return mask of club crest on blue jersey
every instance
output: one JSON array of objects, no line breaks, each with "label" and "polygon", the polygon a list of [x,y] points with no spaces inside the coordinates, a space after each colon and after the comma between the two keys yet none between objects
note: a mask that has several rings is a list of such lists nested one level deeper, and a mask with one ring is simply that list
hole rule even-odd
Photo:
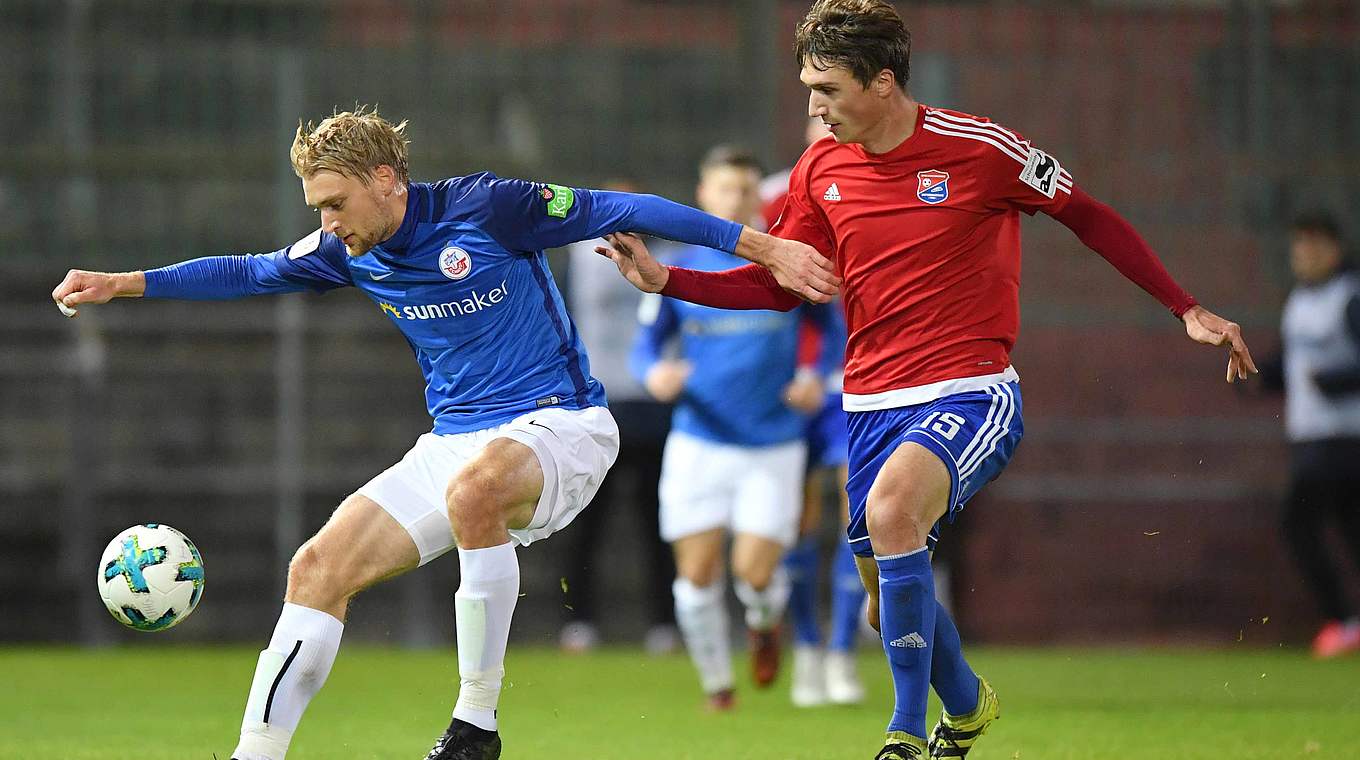
[{"label": "club crest on blue jersey", "polygon": [[472,269],[472,261],[470,255],[462,249],[451,245],[444,248],[440,253],[438,261],[440,271],[451,280],[461,280],[468,276]]},{"label": "club crest on blue jersey", "polygon": [[948,182],[950,176],[947,172],[936,170],[925,170],[917,172],[918,180],[917,198],[928,204],[938,204],[948,199],[949,195]]}]

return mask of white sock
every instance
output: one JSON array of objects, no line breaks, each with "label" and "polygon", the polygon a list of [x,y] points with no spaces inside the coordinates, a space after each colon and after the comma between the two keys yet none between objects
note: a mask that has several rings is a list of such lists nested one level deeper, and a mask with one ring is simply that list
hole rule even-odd
[{"label": "white sock", "polygon": [[732,668],[727,612],[723,600],[724,585],[719,581],[705,587],[697,587],[685,578],[677,578],[673,585],[676,619],[692,661],[699,673],[702,688],[706,694],[732,688],[734,683]]},{"label": "white sock", "polygon": [[327,613],[290,603],[285,603],[268,647],[259,657],[242,724],[240,742],[231,756],[240,760],[284,760],[292,736],[309,702],[325,682],[336,656],[343,631],[343,623]]},{"label": "white sock", "polygon": [[781,564],[774,572],[768,585],[763,590],[757,590],[744,581],[737,581],[734,585],[736,595],[746,608],[745,618],[748,628],[755,631],[765,631],[775,626],[782,618],[790,595],[791,585],[785,569]]},{"label": "white sock", "polygon": [[458,551],[461,571],[461,584],[455,595],[455,611],[460,682],[460,691],[452,716],[490,732],[497,729],[496,709],[504,675],[504,659],[513,614],[519,593],[520,572],[514,543],[507,543],[496,547]]}]

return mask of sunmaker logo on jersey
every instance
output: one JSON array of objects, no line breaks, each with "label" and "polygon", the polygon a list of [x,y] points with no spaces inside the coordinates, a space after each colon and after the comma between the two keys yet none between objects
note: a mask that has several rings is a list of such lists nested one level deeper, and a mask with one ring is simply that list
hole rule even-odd
[{"label": "sunmaker logo on jersey", "polygon": [[381,310],[396,319],[417,321],[454,318],[476,313],[503,302],[509,295],[507,281],[503,281],[501,285],[484,293],[472,290],[466,298],[448,302],[417,305],[397,306],[387,302],[378,302]]},{"label": "sunmaker logo on jersey", "polygon": [[917,197],[922,201],[928,204],[938,204],[948,199],[949,195],[948,181],[950,176],[947,172],[936,170],[924,170],[917,172],[918,182]]}]

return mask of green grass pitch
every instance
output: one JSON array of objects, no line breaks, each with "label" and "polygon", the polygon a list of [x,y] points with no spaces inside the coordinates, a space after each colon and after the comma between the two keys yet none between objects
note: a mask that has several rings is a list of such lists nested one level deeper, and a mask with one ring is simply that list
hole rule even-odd
[{"label": "green grass pitch", "polygon": [[[1321,663],[1284,650],[1176,651],[982,649],[971,653],[978,670],[993,681],[1001,698],[1002,716],[970,755],[971,760],[1234,759],[1360,759],[1360,657]],[[653,658],[625,648],[570,658],[551,650],[512,647],[500,715],[505,758],[720,760],[815,760],[872,758],[890,706],[891,692],[881,653],[865,648],[861,663],[870,695],[863,707],[797,710],[788,704],[786,675],[770,692],[740,686],[738,711],[720,716],[703,713],[695,680],[684,656]],[[234,743],[256,653],[244,648],[137,648],[94,650],[0,647],[0,758],[7,760],[92,759],[227,760]],[[327,685],[311,706],[293,743],[290,760],[421,759],[446,722],[456,688],[456,661],[451,651],[409,651],[353,647],[343,650]]]}]

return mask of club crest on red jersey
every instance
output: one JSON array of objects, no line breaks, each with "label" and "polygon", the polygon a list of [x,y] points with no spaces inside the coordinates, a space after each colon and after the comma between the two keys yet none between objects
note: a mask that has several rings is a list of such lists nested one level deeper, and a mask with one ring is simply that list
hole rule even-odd
[{"label": "club crest on red jersey", "polygon": [[917,197],[922,201],[928,204],[938,204],[948,199],[949,195],[948,182],[950,176],[947,172],[936,170],[922,170],[917,173],[918,181]]}]

